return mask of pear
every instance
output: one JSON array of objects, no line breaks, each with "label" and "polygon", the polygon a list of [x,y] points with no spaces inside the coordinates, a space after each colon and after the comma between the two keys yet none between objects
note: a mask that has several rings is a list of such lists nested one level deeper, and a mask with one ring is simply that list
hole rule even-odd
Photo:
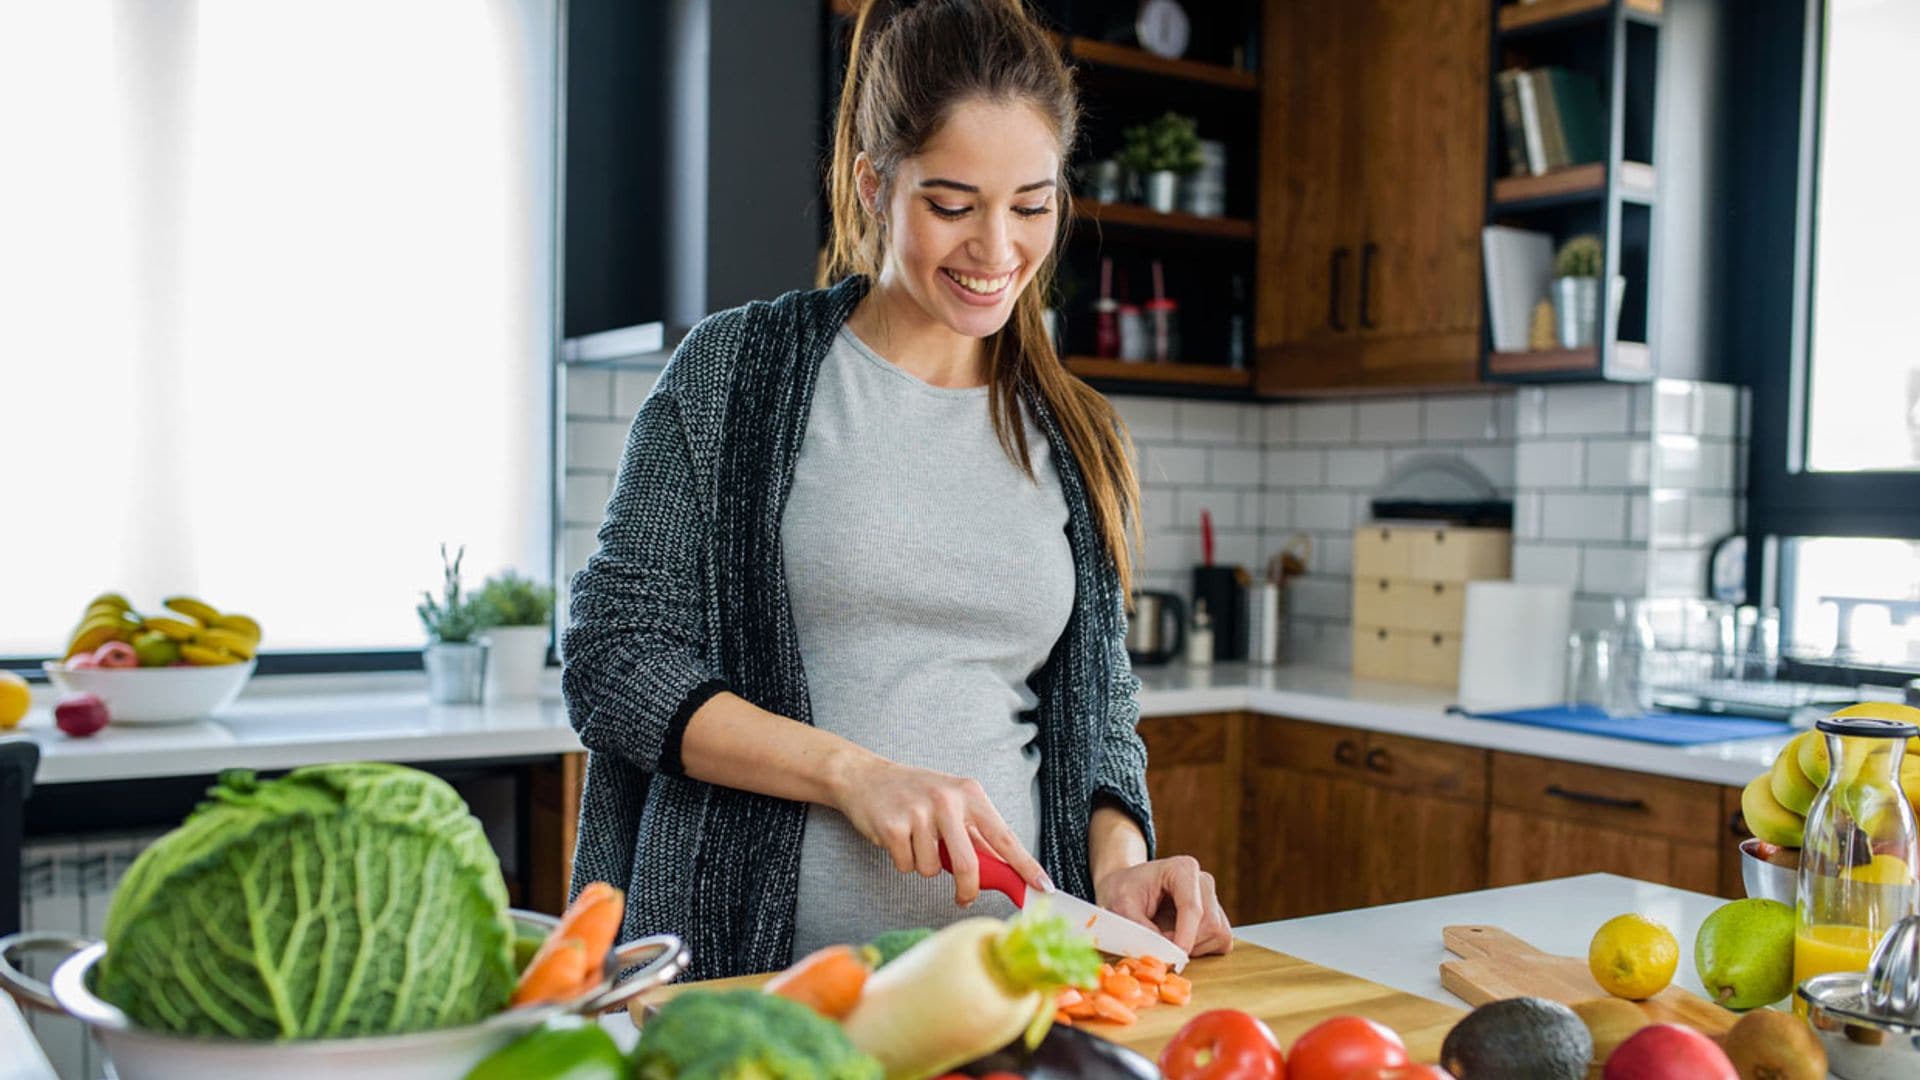
[{"label": "pear", "polygon": [[1716,1003],[1736,1011],[1757,1008],[1782,1000],[1793,991],[1794,908],[1773,900],[1749,898],[1725,904],[1710,915],[1701,926],[1695,942],[1695,967],[1703,985]]}]

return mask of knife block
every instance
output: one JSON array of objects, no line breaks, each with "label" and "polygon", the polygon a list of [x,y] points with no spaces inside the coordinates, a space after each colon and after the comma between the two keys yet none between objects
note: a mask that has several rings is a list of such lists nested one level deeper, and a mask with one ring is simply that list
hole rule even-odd
[{"label": "knife block", "polygon": [[1204,599],[1214,630],[1214,657],[1215,662],[1244,660],[1247,655],[1246,596],[1247,575],[1244,569],[1236,566],[1202,566],[1193,568],[1193,597],[1195,604]]}]

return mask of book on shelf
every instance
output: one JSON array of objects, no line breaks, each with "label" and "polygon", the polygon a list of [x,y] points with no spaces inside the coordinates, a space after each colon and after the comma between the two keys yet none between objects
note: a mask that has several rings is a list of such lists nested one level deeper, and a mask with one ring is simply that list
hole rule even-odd
[{"label": "book on shelf", "polygon": [[1551,66],[1537,69],[1506,68],[1496,76],[1500,99],[1502,136],[1506,145],[1510,175],[1542,175],[1560,169],[1605,159],[1605,122],[1597,86],[1591,77],[1561,67]]},{"label": "book on shelf", "polygon": [[1545,232],[1494,225],[1483,227],[1483,249],[1488,309],[1494,352],[1519,352],[1528,349],[1530,323],[1534,305],[1548,294],[1554,267],[1553,237]]}]

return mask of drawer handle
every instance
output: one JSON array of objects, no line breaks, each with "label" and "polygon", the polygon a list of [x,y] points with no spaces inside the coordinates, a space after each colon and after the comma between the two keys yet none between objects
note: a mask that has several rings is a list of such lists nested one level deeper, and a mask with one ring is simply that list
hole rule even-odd
[{"label": "drawer handle", "polygon": [[1334,754],[1334,759],[1338,764],[1348,767],[1353,767],[1357,764],[1358,752],[1358,745],[1351,740],[1342,739],[1337,745]]},{"label": "drawer handle", "polygon": [[1388,637],[1388,631],[1385,629],[1379,629],[1377,632],[1377,639],[1384,642]]},{"label": "drawer handle", "polygon": [[1389,752],[1384,748],[1377,747],[1369,751],[1365,760],[1365,767],[1370,771],[1386,774],[1392,774],[1392,762]]},{"label": "drawer handle", "polygon": [[1644,812],[1649,809],[1647,803],[1640,798],[1627,799],[1568,789],[1554,783],[1545,788],[1546,795],[1585,804],[1617,809]]},{"label": "drawer handle", "polygon": [[1379,580],[1378,585],[1380,590],[1384,592],[1388,590],[1390,586],[1389,580],[1384,578]]},{"label": "drawer handle", "polygon": [[1435,582],[1432,586],[1433,591],[1436,596],[1442,595],[1444,593],[1445,587],[1444,583]]},{"label": "drawer handle", "polygon": [[1443,635],[1440,633],[1434,633],[1432,636],[1432,644],[1436,647],[1443,645]]}]

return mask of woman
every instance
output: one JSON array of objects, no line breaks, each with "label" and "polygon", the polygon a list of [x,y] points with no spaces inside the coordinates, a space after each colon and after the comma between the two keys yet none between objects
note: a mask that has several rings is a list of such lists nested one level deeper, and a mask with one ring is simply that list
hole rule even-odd
[{"label": "woman", "polygon": [[689,939],[696,978],[774,970],[824,944],[1011,907],[999,896],[979,897],[975,845],[995,852],[1037,888],[1059,887],[1161,929],[1191,952],[1225,951],[1231,938],[1210,877],[1189,857],[1156,860],[1122,606],[1131,572],[1126,523],[1137,519],[1138,491],[1114,410],[1061,367],[1040,320],[1065,209],[1064,160],[1078,116],[1070,74],[1018,0],[927,0],[888,17],[866,5],[857,21],[832,161],[833,233],[824,288],[713,315],[687,336],[636,418],[596,553],[574,580],[563,678],[571,720],[591,753],[573,879],[625,885],[629,934],[671,930]]}]

